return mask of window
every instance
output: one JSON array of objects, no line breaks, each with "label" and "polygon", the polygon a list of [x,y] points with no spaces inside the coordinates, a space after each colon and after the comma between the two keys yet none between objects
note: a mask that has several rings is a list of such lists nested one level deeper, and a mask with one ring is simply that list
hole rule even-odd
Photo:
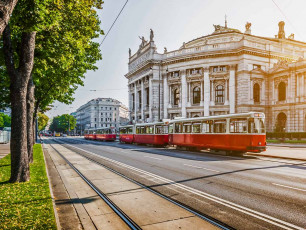
[{"label": "window", "polygon": [[261,65],[253,64],[253,69],[261,69]]},{"label": "window", "polygon": [[258,83],[255,83],[253,87],[253,94],[254,102],[256,103],[260,102],[260,87]]},{"label": "window", "polygon": [[215,92],[215,102],[216,104],[220,104],[224,103],[224,86],[220,85],[218,85],[217,87],[216,85]]},{"label": "window", "polygon": [[167,134],[168,132],[168,126],[162,125],[158,126],[156,126],[155,129],[155,133],[158,134]]},{"label": "window", "polygon": [[200,87],[195,87],[193,90],[193,104],[198,104],[200,103],[201,95],[200,97],[201,92]]},{"label": "window", "polygon": [[192,133],[200,133],[201,131],[201,124],[199,123],[193,123],[192,126]]},{"label": "window", "polygon": [[182,124],[180,123],[175,123],[175,133],[181,133],[182,131]]},{"label": "window", "polygon": [[103,122],[103,118],[101,118],[101,122]]},{"label": "window", "polygon": [[191,133],[191,124],[190,123],[188,124],[185,123],[184,126],[184,133]]},{"label": "window", "polygon": [[146,105],[149,105],[149,88],[147,88],[145,89],[146,93]]},{"label": "window", "polygon": [[278,86],[278,99],[279,101],[283,101],[286,100],[286,84],[284,82],[280,82]]},{"label": "window", "polygon": [[239,119],[230,119],[230,132],[233,133],[246,133],[247,131],[247,120],[246,118],[243,118]]},{"label": "window", "polygon": [[225,133],[226,131],[226,120],[215,120],[214,125],[214,133]]},{"label": "window", "polygon": [[173,133],[173,124],[170,124],[169,127],[169,133]]},{"label": "window", "polygon": [[96,122],[96,120],[98,119],[94,118]]},{"label": "window", "polygon": [[178,105],[179,103],[180,98],[179,89],[175,89],[173,94],[174,100],[174,105]]},{"label": "window", "polygon": [[202,133],[211,133],[213,129],[213,121],[204,121],[202,124]]}]

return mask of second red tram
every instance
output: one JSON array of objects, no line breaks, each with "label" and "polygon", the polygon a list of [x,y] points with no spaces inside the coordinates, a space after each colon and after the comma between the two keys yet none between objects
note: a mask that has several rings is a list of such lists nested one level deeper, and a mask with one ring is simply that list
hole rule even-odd
[{"label": "second red tram", "polygon": [[233,114],[195,118],[174,120],[170,121],[169,128],[169,144],[178,146],[193,147],[199,149],[222,150],[236,152],[260,152],[266,150],[266,138],[264,122],[265,117],[263,113],[249,112],[251,113]]},{"label": "second red tram", "polygon": [[100,128],[96,129],[91,129],[85,130],[85,136],[84,134],[85,139],[93,140],[106,141],[115,141],[116,139],[116,130],[113,128]]}]

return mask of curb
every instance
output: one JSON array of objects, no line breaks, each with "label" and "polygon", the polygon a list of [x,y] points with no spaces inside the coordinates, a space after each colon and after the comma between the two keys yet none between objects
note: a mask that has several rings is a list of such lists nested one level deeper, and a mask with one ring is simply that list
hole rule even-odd
[{"label": "curb", "polygon": [[61,228],[61,227],[57,211],[56,209],[55,200],[51,184],[50,180],[49,173],[46,160],[45,155],[46,153],[44,148],[43,147],[43,142],[41,145],[43,153],[45,164],[46,171],[48,179],[49,186],[52,202],[54,213],[56,223],[57,227],[58,230],[62,229]]},{"label": "curb", "polygon": [[245,154],[247,155],[260,156],[264,157],[275,158],[283,159],[294,160],[302,161],[306,161],[306,159],[297,158],[291,157],[275,156],[262,154],[250,153]]}]

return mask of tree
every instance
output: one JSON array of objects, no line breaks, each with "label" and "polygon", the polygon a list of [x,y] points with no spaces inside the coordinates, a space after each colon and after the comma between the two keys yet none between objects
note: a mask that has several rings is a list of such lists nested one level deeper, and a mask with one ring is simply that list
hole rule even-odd
[{"label": "tree", "polygon": [[[101,8],[102,0],[88,0],[85,5],[83,1],[25,0],[20,0],[13,13],[10,23],[11,28],[7,27],[2,46],[4,51],[6,68],[1,67],[1,72],[6,71],[9,77],[5,80],[10,82],[10,101],[12,109],[12,134],[11,149],[12,153],[11,182],[21,181],[25,181],[29,180],[29,171],[28,162],[25,158],[27,154],[30,161],[32,152],[31,148],[33,144],[31,135],[33,132],[33,122],[35,118],[32,113],[34,99],[31,93],[33,89],[32,78],[35,86],[35,94],[37,97],[35,104],[34,114],[36,114],[39,108],[43,111],[55,100],[63,101],[65,103],[69,103],[73,100],[72,95],[78,86],[83,84],[82,79],[87,70],[95,70],[94,63],[101,58],[98,44],[91,40],[98,37],[102,32],[96,11],[96,8]],[[35,59],[34,61],[34,48],[36,44]],[[0,89],[5,88],[1,83]]]},{"label": "tree", "polygon": [[0,127],[11,127],[11,117],[3,113],[0,113]]},{"label": "tree", "polygon": [[39,112],[38,115],[38,130],[40,131],[44,130],[48,123],[49,119],[49,117],[48,116],[44,114]]},{"label": "tree", "polygon": [[76,125],[76,118],[73,116],[68,114],[64,114],[53,118],[52,122],[50,126],[50,130],[54,132],[60,132],[67,133],[70,131],[75,129]]}]

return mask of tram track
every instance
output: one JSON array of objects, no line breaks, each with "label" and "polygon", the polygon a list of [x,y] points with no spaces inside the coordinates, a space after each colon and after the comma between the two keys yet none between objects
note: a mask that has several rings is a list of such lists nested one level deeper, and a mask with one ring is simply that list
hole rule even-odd
[{"label": "tram track", "polygon": [[[52,140],[77,154],[94,163],[110,171],[139,186],[144,189],[145,189],[166,200],[182,208],[198,217],[220,229],[227,230],[231,230],[235,228],[233,228],[213,218],[206,215],[200,213],[164,195],[148,187],[141,183],[134,180],[111,168],[85,155],[74,149],[74,147],[64,142],[57,140]],[[54,144],[49,144],[67,163],[92,189],[96,192],[98,196],[102,198],[109,207],[125,222],[130,229],[137,230],[142,228],[136,223],[113,202],[90,180],[79,170],[62,154],[52,145]]]},{"label": "tram track", "polygon": [[[187,191],[202,197],[213,201],[226,206],[233,209],[261,220],[265,222],[283,229],[305,229],[302,227],[300,227],[290,223],[266,214],[256,211],[228,201],[221,199],[217,197],[211,196],[198,190],[187,187],[181,184],[174,183],[174,182],[170,180],[166,180],[165,178],[161,177],[155,178],[157,179],[163,181],[167,184],[171,184],[179,188]],[[75,151],[76,150],[86,153],[91,156],[95,155],[99,156],[96,154],[75,146],[69,145],[69,141],[68,143],[64,142],[61,142],[61,144],[68,146],[70,150],[71,148]],[[144,174],[147,172],[142,170],[138,170],[139,172],[140,173],[146,175],[150,177],[154,177],[157,175],[151,174]],[[137,168],[131,167],[128,169],[137,170]],[[127,167],[127,166],[122,164],[122,166]],[[105,160],[110,160],[107,158],[105,158]],[[104,157],[98,156],[100,157],[104,159]],[[115,162],[113,163],[117,163],[119,162]]]}]

